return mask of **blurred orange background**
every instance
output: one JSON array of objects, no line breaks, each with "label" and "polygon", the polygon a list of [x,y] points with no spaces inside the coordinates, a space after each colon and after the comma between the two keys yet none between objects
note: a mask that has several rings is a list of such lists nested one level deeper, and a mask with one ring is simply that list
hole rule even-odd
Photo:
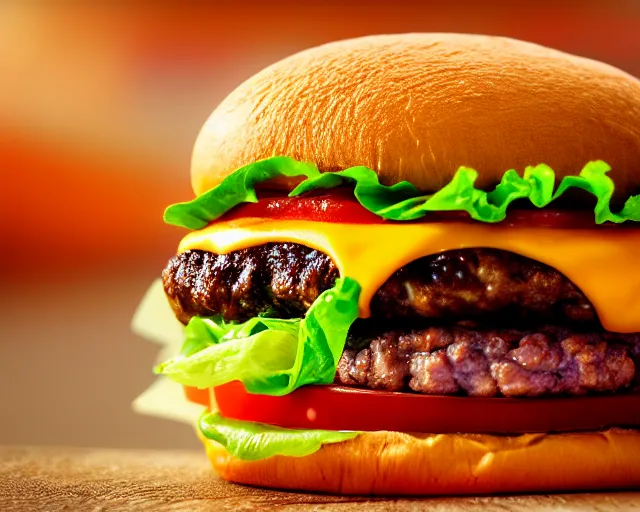
[{"label": "blurred orange background", "polygon": [[235,86],[265,66],[296,51],[337,39],[377,33],[420,31],[468,32],[513,36],[612,63],[633,74],[640,76],[640,1],[563,1],[351,2],[256,2],[166,3],[153,7],[151,3],[7,2],[0,3],[0,102],[1,238],[0,353],[1,405],[0,443],[157,447],[196,447],[195,437],[188,427],[134,414],[129,406],[134,397],[150,384],[157,347],[129,333],[130,318],[140,298],[175,250],[182,231],[162,224],[164,206],[191,197],[188,174],[191,146],[207,115]]}]

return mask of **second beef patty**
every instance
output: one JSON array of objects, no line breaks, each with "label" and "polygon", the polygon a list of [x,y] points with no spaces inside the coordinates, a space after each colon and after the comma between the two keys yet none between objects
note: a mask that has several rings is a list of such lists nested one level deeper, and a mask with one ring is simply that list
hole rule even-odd
[{"label": "second beef patty", "polygon": [[433,327],[411,331],[393,330],[366,340],[350,338],[337,368],[336,382],[343,385],[359,386],[388,391],[411,391],[427,394],[450,395],[529,397],[560,395],[581,395],[589,393],[611,393],[625,389],[637,387],[636,365],[640,362],[640,334],[616,334],[605,332],[578,332],[565,328],[546,326],[532,330],[500,329],[477,329]]}]

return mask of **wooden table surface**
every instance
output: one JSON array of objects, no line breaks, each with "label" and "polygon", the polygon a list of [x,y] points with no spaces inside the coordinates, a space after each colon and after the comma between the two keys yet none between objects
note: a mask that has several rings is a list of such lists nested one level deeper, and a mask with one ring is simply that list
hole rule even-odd
[{"label": "wooden table surface", "polygon": [[640,492],[575,494],[545,496],[453,497],[418,499],[398,499],[334,496],[272,491],[225,483],[212,474],[203,453],[193,452],[25,447],[0,447],[0,511],[35,510],[39,511],[78,510],[230,511],[275,510],[286,511],[303,510],[354,511],[366,508],[366,512],[426,510],[437,512],[480,511],[494,512],[547,511],[625,511],[640,510]]}]

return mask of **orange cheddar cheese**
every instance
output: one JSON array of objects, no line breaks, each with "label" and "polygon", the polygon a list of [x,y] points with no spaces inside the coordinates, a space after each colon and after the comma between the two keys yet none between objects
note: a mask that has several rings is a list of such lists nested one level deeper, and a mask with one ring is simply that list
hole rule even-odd
[{"label": "orange cheddar cheese", "polygon": [[505,226],[474,223],[426,223],[350,224],[292,220],[273,220],[261,218],[243,218],[234,220],[215,222],[201,230],[191,232],[184,237],[179,246],[179,253],[189,250],[198,249],[221,254],[270,242],[294,242],[322,251],[332,258],[342,275],[355,279],[363,289],[360,298],[360,317],[369,317],[369,303],[376,291],[397,269],[421,257],[455,249],[468,248],[493,248],[513,252],[549,265],[562,273],[581,289],[594,306],[605,329],[620,333],[640,332],[640,229],[567,229]]}]

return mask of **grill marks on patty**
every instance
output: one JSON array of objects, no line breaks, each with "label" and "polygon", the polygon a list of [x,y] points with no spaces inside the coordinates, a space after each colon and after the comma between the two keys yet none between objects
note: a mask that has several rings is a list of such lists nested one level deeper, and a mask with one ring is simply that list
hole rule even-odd
[{"label": "grill marks on patty", "polygon": [[537,331],[499,330],[473,330],[456,327],[452,328],[433,327],[406,333],[393,331],[372,339],[366,348],[353,348],[353,339],[348,342],[337,369],[336,382],[345,385],[360,386],[389,391],[414,391],[419,393],[444,395],[459,394],[488,397],[502,396],[513,397],[535,397],[547,395],[581,395],[594,392],[614,392],[637,385],[635,366],[640,360],[640,334],[580,333],[557,327],[545,327]]},{"label": "grill marks on patty", "polygon": [[[423,319],[494,322],[508,317],[514,322],[575,323],[598,323],[593,307],[579,289],[557,271],[545,265],[512,253],[491,249],[463,249],[424,257],[409,264],[395,272],[376,293],[371,304],[372,317],[379,318],[418,320]],[[295,243],[270,243],[221,255],[195,250],[189,251],[172,258],[162,274],[165,291],[179,319],[185,323],[193,316],[221,315],[227,320],[243,321],[262,313],[285,318],[302,316],[318,296],[333,285],[339,274],[332,260],[323,253]]]},{"label": "grill marks on patty", "polygon": [[339,276],[338,270],[328,256],[318,251],[294,243],[270,243],[261,246],[235,251],[225,255],[196,250],[188,251],[171,259],[162,274],[164,289],[179,320],[186,324],[191,317],[222,315],[226,321],[243,321],[267,312],[276,317],[289,318],[302,316],[320,294],[331,287]]}]

